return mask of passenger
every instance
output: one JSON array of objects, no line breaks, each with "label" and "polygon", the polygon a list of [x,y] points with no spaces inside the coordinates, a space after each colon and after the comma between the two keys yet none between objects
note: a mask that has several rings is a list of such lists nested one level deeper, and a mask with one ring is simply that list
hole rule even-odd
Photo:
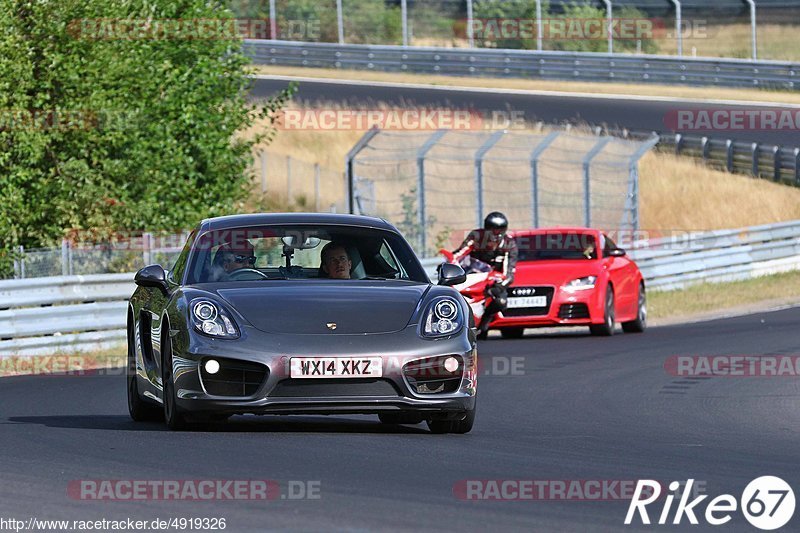
[{"label": "passenger", "polygon": [[343,244],[332,241],[325,245],[321,252],[322,270],[327,277],[333,279],[351,279],[352,262]]}]

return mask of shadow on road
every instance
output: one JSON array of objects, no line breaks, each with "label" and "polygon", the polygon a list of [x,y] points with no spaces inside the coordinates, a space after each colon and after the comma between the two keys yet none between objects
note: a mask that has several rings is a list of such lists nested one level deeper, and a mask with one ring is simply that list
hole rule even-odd
[{"label": "shadow on road", "polygon": [[[285,417],[269,416],[260,417],[250,416],[236,416],[226,422],[197,424],[192,430],[202,432],[261,432],[265,433],[276,432],[299,433],[355,433],[428,434],[427,428],[423,424],[412,426],[383,424],[375,420],[358,420],[333,417],[329,418],[300,416]],[[0,424],[33,424],[56,428],[79,429],[94,429],[116,431],[168,431],[165,425],[159,422],[134,422],[126,415],[49,415],[45,416],[31,416],[9,417],[7,422],[0,422]]]}]

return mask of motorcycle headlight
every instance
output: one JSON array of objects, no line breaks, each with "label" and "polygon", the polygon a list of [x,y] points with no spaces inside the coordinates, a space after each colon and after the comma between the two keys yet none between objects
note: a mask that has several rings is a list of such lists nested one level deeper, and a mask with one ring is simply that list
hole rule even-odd
[{"label": "motorcycle headlight", "polygon": [[209,336],[223,338],[239,338],[239,332],[233,320],[227,311],[219,305],[207,299],[195,299],[190,304],[190,317],[194,327],[198,331]]},{"label": "motorcycle headlight", "polygon": [[457,301],[450,297],[439,297],[430,304],[426,312],[422,330],[423,336],[430,337],[438,337],[452,335],[461,329],[464,321],[463,314]]},{"label": "motorcycle headlight", "polygon": [[594,289],[597,278],[596,276],[587,276],[585,277],[579,278],[572,280],[563,286],[563,289],[567,292],[574,292],[578,291]]}]

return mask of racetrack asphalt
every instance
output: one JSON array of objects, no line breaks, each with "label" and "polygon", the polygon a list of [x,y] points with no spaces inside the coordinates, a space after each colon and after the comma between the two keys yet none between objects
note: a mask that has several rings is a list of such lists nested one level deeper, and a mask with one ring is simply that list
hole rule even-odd
[{"label": "racetrack asphalt", "polygon": [[[764,110],[765,106],[743,103],[739,105],[673,101],[656,99],[597,96],[525,94],[487,90],[467,90],[448,87],[432,88],[399,85],[395,86],[362,84],[334,80],[314,81],[305,79],[300,82],[295,100],[320,105],[331,103],[344,106],[364,106],[384,104],[394,107],[420,107],[466,109],[478,110],[487,118],[495,111],[506,112],[521,111],[525,121],[531,123],[540,121],[550,124],[571,124],[609,127],[641,132],[685,133],[690,135],[787,146],[798,146],[797,130],[793,129],[759,131],[740,129],[733,131],[700,132],[670,129],[678,110]],[[289,81],[261,76],[253,80],[250,97],[265,98],[288,86]]]},{"label": "racetrack asphalt", "polygon": [[[133,423],[127,415],[124,374],[112,371],[110,375],[7,378],[0,380],[0,448],[3,457],[0,490],[0,518],[87,519],[225,517],[228,531],[300,530],[307,531],[471,531],[631,531],[687,530],[685,517],[681,526],[623,526],[627,501],[465,501],[454,496],[454,487],[462,480],[633,480],[649,478],[664,482],[698,479],[711,497],[728,492],[738,499],[749,481],[763,475],[777,475],[799,490],[800,388],[797,377],[746,377],[678,378],[664,371],[667,358],[674,355],[800,355],[800,307],[700,323],[651,328],[643,334],[619,334],[609,338],[594,338],[583,332],[537,334],[533,329],[521,340],[492,339],[480,343],[481,372],[477,421],[468,435],[431,435],[424,426],[383,426],[372,416],[235,417],[227,424],[187,433],[170,432],[160,423]],[[86,479],[137,480],[277,480],[285,496],[289,481],[319,481],[319,499],[256,501],[160,501],[116,502],[75,500],[66,495],[70,481]],[[715,528],[700,525],[692,530],[755,531],[737,511],[730,523]],[[785,530],[799,530],[797,515]],[[660,513],[661,505],[650,511],[654,521]]]}]

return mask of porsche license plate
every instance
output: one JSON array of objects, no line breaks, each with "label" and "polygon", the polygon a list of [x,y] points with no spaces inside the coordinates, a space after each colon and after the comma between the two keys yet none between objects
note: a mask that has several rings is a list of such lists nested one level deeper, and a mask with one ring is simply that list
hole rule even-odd
[{"label": "porsche license plate", "polygon": [[533,296],[531,297],[512,297],[508,299],[508,308],[518,308],[541,307],[547,307],[547,296]]},{"label": "porsche license plate", "polygon": [[290,361],[291,378],[343,378],[382,377],[382,359],[378,357],[346,358],[335,357],[293,357]]}]

